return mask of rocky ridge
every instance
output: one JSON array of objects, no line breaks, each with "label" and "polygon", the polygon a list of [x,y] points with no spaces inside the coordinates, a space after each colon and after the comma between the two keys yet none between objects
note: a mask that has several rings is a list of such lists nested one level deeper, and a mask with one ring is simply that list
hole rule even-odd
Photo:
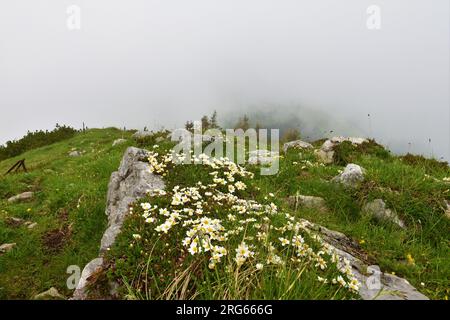
[{"label": "rocky ridge", "polygon": [[100,252],[99,256],[88,263],[82,271],[81,278],[73,295],[73,300],[83,300],[88,298],[88,294],[87,287],[90,282],[90,277],[95,273],[103,270],[103,255],[113,244],[116,237],[119,233],[125,218],[129,211],[129,206],[138,199],[143,197],[149,192],[155,189],[164,189],[164,182],[160,177],[153,174],[148,170],[147,157],[147,151],[133,147],[129,147],[125,152],[118,171],[112,173],[109,184],[108,189],[106,213],[108,217],[108,227],[103,235],[100,246]]},{"label": "rocky ridge", "polygon": [[[87,287],[90,283],[90,276],[103,269],[103,255],[114,242],[116,237],[120,232],[121,227],[132,203],[146,195],[151,190],[164,188],[164,183],[161,178],[150,173],[146,164],[147,151],[131,147],[126,151],[118,171],[111,175],[108,191],[108,196],[106,213],[109,221],[108,227],[103,236],[100,248],[100,255],[86,265],[72,299],[88,299]],[[303,225],[313,233],[318,235],[331,247],[336,251],[341,263],[345,258],[351,262],[352,271],[362,284],[359,294],[363,300],[377,299],[400,300],[414,300],[419,299],[424,300],[429,299],[419,292],[406,280],[381,271],[378,265],[372,263],[358,245],[344,234],[326,228],[306,220],[302,220]],[[312,208],[326,208],[324,199],[318,197],[297,195],[294,200],[296,204]],[[356,174],[357,178],[349,180],[351,185],[362,180],[365,171],[361,168],[352,167],[343,171],[352,175]],[[340,174],[334,182],[346,183],[345,175]],[[255,157],[260,158],[262,154],[256,153]]]}]

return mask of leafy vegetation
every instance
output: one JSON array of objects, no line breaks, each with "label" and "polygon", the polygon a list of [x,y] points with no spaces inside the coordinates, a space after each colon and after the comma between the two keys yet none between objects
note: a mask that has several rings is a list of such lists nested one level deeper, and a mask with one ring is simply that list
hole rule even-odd
[{"label": "leafy vegetation", "polygon": [[[16,247],[10,252],[0,255],[0,299],[28,299],[52,287],[56,287],[60,292],[68,296],[71,292],[66,285],[66,281],[69,276],[66,272],[68,266],[73,265],[83,267],[88,261],[97,256],[101,236],[106,226],[105,204],[108,181],[111,173],[117,169],[125,149],[130,143],[112,147],[112,143],[116,138],[129,137],[130,133],[114,129],[93,129],[83,133],[77,133],[73,138],[47,146],[29,151],[21,156],[27,159],[29,172],[0,176],[0,243],[17,243]],[[27,202],[7,203],[8,198],[24,191],[34,191],[35,197]],[[23,224],[10,224],[11,218],[18,218],[38,224],[32,230]],[[0,162],[0,169],[3,173],[19,158],[13,158]],[[82,156],[74,158],[67,156],[74,149],[84,151]]]},{"label": "leafy vegetation", "polygon": [[[309,233],[299,220],[287,213],[279,213],[273,194],[262,195],[252,183],[253,174],[229,161],[200,156],[204,164],[197,164],[175,166],[171,153],[161,156],[156,153],[150,157],[149,169],[154,173],[164,175],[167,185],[166,190],[155,190],[152,196],[137,203],[132,212],[117,243],[110,252],[110,263],[114,265],[110,278],[122,280],[124,290],[123,295],[129,298],[152,299],[307,299],[355,298],[359,282],[354,279],[349,264],[345,271],[339,271],[336,265],[337,258],[333,251]],[[159,153],[163,150],[152,148]]]},{"label": "leafy vegetation", "polygon": [[[294,237],[292,229],[281,235],[284,226],[294,225],[303,218],[344,233],[357,241],[364,252],[386,272],[391,272],[405,278],[431,299],[447,299],[449,294],[450,264],[449,218],[445,216],[446,201],[450,201],[449,168],[437,161],[410,155],[401,158],[391,154],[374,141],[356,147],[343,143],[336,149],[335,163],[328,165],[318,163],[313,150],[290,150],[280,158],[279,174],[261,177],[258,166],[245,166],[243,176],[235,173],[233,182],[221,185],[223,179],[228,179],[229,166],[187,165],[174,166],[170,162],[162,174],[166,184],[165,194],[155,194],[135,204],[115,245],[108,254],[109,272],[98,276],[106,282],[110,280],[120,281],[121,298],[142,299],[192,298],[199,299],[233,298],[266,299],[351,299],[358,297],[347,287],[351,280],[333,267],[332,256],[321,254],[327,266],[322,271],[317,256],[322,249],[320,244],[303,230],[299,234],[312,251],[311,260],[292,261],[296,248],[284,241]],[[118,138],[129,138],[132,133],[114,129],[94,130],[75,134],[72,138],[26,152],[21,156],[27,159],[29,172],[0,177],[0,243],[18,243],[13,250],[0,256],[0,299],[29,298],[53,286],[68,297],[72,291],[66,288],[67,266],[74,265],[83,266],[98,254],[99,243],[106,226],[105,205],[107,185],[111,173],[116,170],[126,146],[134,145],[157,151],[156,163],[160,164],[162,158],[174,145],[165,139],[167,132],[158,132],[144,139],[112,147],[112,142]],[[170,218],[164,210],[161,215],[159,209],[198,209],[194,201],[172,208],[174,194],[188,192],[182,188],[198,188],[202,198],[203,215],[191,219],[200,221],[191,225],[183,225],[187,218],[170,227],[167,232],[154,230]],[[224,232],[238,230],[237,234],[229,234],[227,242],[215,241],[205,253],[201,236],[198,240],[204,251],[191,254],[194,238],[188,243],[185,232],[206,218],[220,219]],[[381,197],[389,208],[396,211],[407,227],[403,229],[373,220],[360,212],[364,204]],[[349,161],[366,168],[366,181],[353,193],[330,181]],[[235,204],[208,198],[206,191],[216,196],[230,193],[229,184],[236,186],[233,194],[245,203],[260,204],[262,209],[247,216],[239,214]],[[285,199],[297,193],[325,198],[327,209],[323,211],[301,207],[296,210]],[[7,202],[7,198],[25,191],[35,191],[35,197],[31,201],[12,204]],[[258,232],[265,233],[283,264],[268,263],[271,247],[258,239]],[[11,216],[38,223],[34,229],[11,223]],[[221,246],[226,250],[215,248],[223,254],[211,269],[212,246]],[[0,162],[0,170],[5,171],[20,158],[16,157]],[[238,248],[243,249],[245,261],[238,267]],[[83,152],[81,157],[70,158],[67,154],[75,149]],[[236,182],[242,182],[246,187],[239,191]],[[312,144],[318,148],[324,141],[317,141]],[[275,208],[280,214],[274,215],[269,212]],[[199,181],[208,189],[199,188]],[[346,289],[338,281],[345,281]]]},{"label": "leafy vegetation", "polygon": [[150,132],[150,134],[143,136],[134,137],[135,142],[137,147],[144,147],[149,145],[153,145],[157,144],[160,140],[164,140],[167,139],[167,138],[170,133],[168,130],[163,130],[155,132]]},{"label": "leafy vegetation", "polygon": [[[209,129],[216,129],[220,128],[218,122],[218,116],[217,111],[214,111],[210,117],[206,115],[202,116],[200,123],[201,123],[202,131],[204,132]],[[195,131],[194,130],[194,122],[192,121],[187,121],[185,124],[185,129],[191,132]]]},{"label": "leafy vegetation", "polygon": [[388,160],[391,157],[390,152],[380,145],[373,140],[369,140],[360,144],[353,144],[349,141],[345,141],[335,146],[334,149],[333,162],[338,165],[345,166],[349,163],[352,163],[362,155],[370,155],[384,160]]},{"label": "leafy vegetation", "polygon": [[[255,174],[253,179],[244,179],[248,189],[235,194],[245,199],[259,203],[273,202],[278,207],[278,211],[296,218],[304,218],[334,230],[341,231],[354,239],[371,260],[380,265],[383,270],[405,278],[426,295],[434,299],[447,299],[449,292],[448,280],[450,276],[449,235],[450,220],[445,215],[445,200],[450,201],[450,187],[445,178],[450,176],[449,167],[441,167],[439,171],[433,169],[434,176],[429,176],[430,166],[411,165],[391,154],[373,140],[358,147],[344,146],[337,151],[343,161],[339,164],[325,165],[318,163],[313,150],[296,151],[292,149],[280,159],[280,171],[274,176],[260,176],[258,167],[248,166],[247,170]],[[336,287],[330,284],[338,275],[329,270],[319,270],[303,265],[286,264],[281,266],[266,266],[264,258],[259,261],[254,257],[265,257],[263,244],[254,245],[254,254],[245,267],[236,265],[235,252],[245,237],[256,237],[251,227],[245,227],[245,235],[228,243],[228,256],[211,271],[207,255],[192,255],[182,243],[185,237],[185,230],[178,225],[174,226],[175,234],[154,231],[164,220],[145,223],[145,212],[138,202],[127,221],[115,247],[111,250],[109,258],[112,267],[108,277],[122,283],[121,291],[124,297],[135,299],[195,298],[200,299],[232,298],[277,299],[281,298],[306,299],[336,299],[355,298],[352,294],[343,290],[336,292]],[[143,199],[144,203],[158,207],[152,214],[157,218],[159,209],[171,209],[172,189],[177,186],[181,188],[211,183],[210,172],[202,166],[183,165],[169,169],[164,176],[167,186],[167,194]],[[361,214],[361,208],[367,202],[378,198],[384,199],[389,207],[397,212],[407,225],[405,231],[388,223],[381,223]],[[341,186],[329,182],[349,160],[367,169],[366,180],[358,190],[351,192]],[[285,199],[297,193],[323,197],[327,204],[327,210],[320,211],[300,207],[296,212]],[[209,203],[204,205],[213,218],[228,221],[229,208],[219,203]],[[162,143],[157,151],[163,155],[172,145]],[[278,227],[280,222],[274,217],[270,217],[271,224]],[[280,237],[272,236],[271,242],[276,243]],[[263,271],[256,268],[257,263],[263,264]],[[279,242],[277,250],[283,253],[283,247]],[[320,146],[323,141],[313,144]]]},{"label": "leafy vegetation", "polygon": [[[338,185],[329,182],[343,167],[335,164],[325,166],[317,163],[313,151],[301,151],[290,150],[280,164],[279,174],[265,177],[259,181],[260,190],[267,192],[273,192],[277,198],[285,198],[298,192],[304,195],[321,196],[327,203],[328,210],[324,212],[300,208],[297,214],[331,229],[343,232],[359,242],[361,246],[383,270],[394,273],[409,280],[414,286],[431,298],[447,299],[449,292],[448,280],[450,276],[450,240],[449,236],[450,220],[445,214],[446,206],[444,201],[450,201],[450,185],[445,178],[450,176],[449,167],[434,172],[432,177],[427,174],[431,167],[420,167],[408,165],[398,157],[391,155],[387,160],[369,153],[355,154],[351,161],[366,169],[366,182],[355,192],[350,192]],[[407,224],[406,231],[389,224],[377,222],[362,214],[360,209],[367,202],[378,198],[384,199],[388,207],[394,209]]]},{"label": "leafy vegetation", "polygon": [[44,146],[73,137],[76,134],[77,130],[65,125],[61,126],[57,124],[56,125],[55,129],[51,131],[46,130],[46,131],[41,130],[33,132],[29,132],[22,138],[18,140],[12,141],[8,141],[4,146],[0,146],[0,161],[9,158],[17,156],[27,151]]},{"label": "leafy vegetation", "polygon": [[449,166],[448,162],[441,161],[434,159],[425,158],[424,156],[420,155],[413,155],[409,153],[404,156],[400,157],[400,160],[412,166],[421,168],[425,170],[427,174],[433,174],[437,172],[442,172],[448,170],[448,166]]}]

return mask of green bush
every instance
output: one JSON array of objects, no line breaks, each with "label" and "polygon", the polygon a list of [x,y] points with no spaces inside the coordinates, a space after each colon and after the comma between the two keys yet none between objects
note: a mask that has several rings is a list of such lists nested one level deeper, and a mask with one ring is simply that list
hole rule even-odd
[{"label": "green bush", "polygon": [[162,138],[163,140],[167,140],[167,138],[170,133],[170,131],[166,130],[161,130],[163,131],[153,132],[155,133],[151,132],[153,134],[143,137],[136,137],[135,140],[137,144],[138,147],[143,148],[148,148],[158,143],[159,138]]},{"label": "green bush", "polygon": [[27,151],[44,146],[48,145],[73,137],[77,131],[71,127],[63,125],[63,126],[56,124],[55,130],[50,131],[46,130],[45,132],[41,130],[32,132],[28,131],[27,135],[20,139],[19,140],[9,141],[3,146],[0,146],[0,161],[9,158],[17,156]]},{"label": "green bush", "polygon": [[345,141],[334,147],[334,152],[333,161],[335,164],[344,166],[350,163],[354,162],[357,157],[362,154],[367,155],[372,155],[378,158],[386,160],[390,158],[391,156],[390,152],[380,145],[373,140],[368,141],[358,145],[353,145],[350,141]]},{"label": "green bush", "polygon": [[420,167],[424,168],[427,174],[432,174],[441,171],[447,171],[449,167],[447,166],[449,166],[448,162],[446,162],[442,161],[442,162],[435,159],[428,159],[421,155],[413,155],[409,153],[404,156],[400,157],[401,161],[411,166]]}]

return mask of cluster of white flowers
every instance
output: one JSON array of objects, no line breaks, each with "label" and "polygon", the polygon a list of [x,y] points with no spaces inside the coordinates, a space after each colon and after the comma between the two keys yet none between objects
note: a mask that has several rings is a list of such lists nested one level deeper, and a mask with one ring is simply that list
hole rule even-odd
[{"label": "cluster of white flowers", "polygon": [[235,249],[236,251],[236,255],[235,260],[238,266],[239,265],[240,266],[241,265],[249,258],[254,256],[256,254],[254,252],[250,250],[249,246],[244,242],[241,242],[237,248]]},{"label": "cluster of white flowers", "polygon": [[[332,279],[332,284],[338,284],[346,288],[355,293],[359,291],[361,285],[358,279],[354,275],[352,271],[352,267],[351,263],[347,258],[339,256],[336,249],[332,246],[326,242],[318,235],[314,235],[313,238],[320,243],[323,249],[331,258],[331,262],[337,264],[339,272],[343,275],[341,275],[336,278]],[[319,263],[320,258],[322,251],[318,251],[319,259],[316,255],[316,261]],[[310,232],[307,228],[307,232]],[[344,276],[346,279],[345,281]]]},{"label": "cluster of white flowers", "polygon": [[446,177],[442,178],[442,180],[439,179],[433,176],[426,174],[424,174],[424,176],[425,178],[433,180],[437,182],[441,182],[441,181],[445,183],[449,183],[450,181],[450,177]]},{"label": "cluster of white flowers", "polygon": [[149,166],[150,168],[150,172],[159,174],[163,174],[167,165],[166,166],[166,161],[160,162],[158,160],[158,156],[159,154],[155,152],[150,152],[148,155]]},{"label": "cluster of white flowers", "polygon": [[[314,162],[314,163],[308,160],[302,160],[300,161],[301,165],[301,169],[304,170],[308,168],[317,167],[324,167],[325,165],[324,163],[320,162]],[[299,164],[296,162],[292,164]]]},{"label": "cluster of white flowers", "polygon": [[[254,200],[243,199],[239,196],[248,186],[242,179],[253,178],[253,174],[225,158],[215,159],[204,155],[192,156],[194,163],[205,165],[209,171],[210,181],[206,184],[199,182],[190,187],[175,186],[171,191],[153,190],[150,195],[156,197],[165,197],[171,204],[161,208],[148,202],[141,203],[142,216],[146,223],[153,225],[153,229],[160,235],[168,234],[176,225],[178,233],[185,234],[181,245],[191,256],[206,255],[209,259],[209,268],[213,269],[232,252],[236,252],[232,259],[225,259],[229,263],[235,262],[237,267],[252,266],[261,271],[266,265],[279,266],[289,262],[308,263],[320,271],[327,270],[330,259],[342,276],[329,280],[319,277],[317,281],[335,283],[354,291],[359,290],[359,283],[353,276],[349,261],[340,261],[334,249],[307,228],[295,216],[280,213],[277,205],[266,198],[266,203],[260,203]],[[155,152],[149,154],[150,171],[156,174],[165,175],[180,160],[187,156],[170,154],[162,155]],[[316,245],[308,244],[304,237],[310,238]],[[320,248],[317,252],[313,249],[315,246]],[[274,215],[282,218],[273,219]],[[141,239],[134,235],[135,240]],[[269,194],[271,199],[275,194]]]}]

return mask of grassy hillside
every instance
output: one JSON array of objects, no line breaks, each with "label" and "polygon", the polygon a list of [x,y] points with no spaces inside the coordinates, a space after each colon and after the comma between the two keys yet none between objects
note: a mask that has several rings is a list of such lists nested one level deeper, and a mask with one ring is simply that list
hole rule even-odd
[{"label": "grassy hillside", "polygon": [[[449,166],[417,156],[396,157],[372,142],[361,147],[354,148],[344,144],[336,150],[334,165],[323,165],[318,163],[313,151],[291,149],[280,159],[280,170],[277,175],[260,176],[258,167],[246,166],[254,175],[253,179],[239,177],[248,187],[244,190],[237,190],[233,193],[243,199],[267,205],[273,202],[282,214],[273,216],[268,211],[261,214],[270,217],[269,222],[260,221],[260,212],[242,216],[232,207],[217,201],[209,201],[205,190],[213,194],[229,191],[223,186],[211,185],[212,170],[209,166],[193,165],[169,166],[163,170],[163,177],[167,184],[166,195],[149,197],[141,202],[150,204],[152,209],[145,211],[138,202],[124,226],[124,230],[110,255],[111,271],[108,277],[121,281],[123,297],[150,299],[184,298],[217,299],[253,298],[260,299],[316,299],[355,298],[354,294],[329,284],[336,273],[332,267],[322,270],[308,259],[293,263],[291,254],[277,232],[287,226],[290,219],[305,218],[348,235],[356,241],[372,262],[379,264],[383,270],[407,279],[420,291],[433,299],[448,299],[450,272],[450,219],[445,214],[445,200],[450,200],[450,185],[445,178],[450,176]],[[200,217],[218,218],[225,227],[238,235],[229,237],[222,245],[227,248],[227,254],[211,270],[208,247],[202,254],[194,253],[185,238],[187,229],[182,225],[183,217],[178,224],[161,216],[161,210],[176,211],[180,208],[171,202],[182,188],[199,186],[200,181],[206,190],[200,189],[203,212]],[[376,198],[382,198],[390,209],[394,209],[407,226],[405,231],[393,224],[376,221],[360,212],[364,204]],[[349,190],[331,181],[349,160],[366,168],[366,181],[357,190]],[[300,208],[295,211],[285,198],[297,194],[324,197],[327,206],[326,210]],[[254,251],[243,266],[236,263],[236,249],[244,242]],[[147,147],[158,152],[156,163],[165,163],[163,155],[171,148],[171,143],[160,143],[156,148],[152,144]],[[282,260],[280,264],[265,262],[271,260],[271,243]],[[264,224],[269,231],[266,239],[259,238],[258,231]],[[169,223],[170,231],[166,233],[156,226]],[[219,163],[219,176],[228,169]],[[318,281],[318,277],[330,279],[328,285]],[[257,267],[258,263],[264,265],[262,271]],[[186,208],[196,208],[188,202]],[[181,191],[182,196],[191,191]],[[246,221],[248,217],[257,221]]]},{"label": "grassy hillside", "polygon": [[[191,254],[183,242],[186,230],[177,224],[169,234],[155,231],[155,227],[164,222],[164,211],[155,222],[145,222],[141,202],[157,205],[159,209],[170,208],[174,189],[210,184],[215,170],[222,174],[231,168],[225,163],[214,169],[208,166],[190,165],[168,167],[163,177],[167,185],[167,194],[146,198],[134,206],[134,213],[126,220],[123,231],[107,258],[112,267],[105,276],[121,283],[120,293],[122,298],[188,298],[207,299],[211,298],[340,299],[357,298],[354,292],[318,280],[317,276],[331,280],[339,275],[329,260],[324,271],[320,267],[320,246],[303,234],[312,251],[308,253],[314,263],[293,261],[293,254],[283,242],[293,235],[284,233],[295,219],[304,218],[346,234],[359,243],[361,249],[386,272],[391,272],[407,279],[420,291],[433,299],[447,299],[450,288],[450,219],[445,216],[445,200],[450,201],[450,184],[444,180],[450,173],[449,167],[417,156],[395,157],[376,145],[356,148],[343,144],[336,151],[335,164],[319,165],[313,152],[290,149],[280,160],[280,172],[275,176],[260,176],[258,166],[245,166],[245,174],[233,173],[236,180],[245,184],[245,189],[232,191],[248,203],[258,203],[265,209],[240,226],[241,221],[234,207],[204,198],[203,204],[204,216],[221,219],[223,225],[234,232],[224,244],[228,249],[228,255],[221,255],[219,261],[210,261],[207,254]],[[13,250],[0,256],[0,299],[29,298],[53,286],[68,297],[72,293],[66,286],[68,265],[83,266],[98,254],[99,243],[106,225],[105,206],[107,186],[111,173],[117,169],[124,151],[133,141],[112,148],[112,141],[131,135],[116,129],[95,129],[58,143],[28,152],[16,158],[0,162],[0,174],[4,172],[19,159],[25,158],[30,172],[0,177],[0,243],[18,243]],[[389,208],[393,208],[408,227],[403,230],[391,224],[374,221],[360,212],[364,204],[376,198],[382,198]],[[357,190],[351,191],[329,181],[350,161],[366,168],[366,180]],[[286,199],[297,194],[317,196],[325,199],[327,210],[293,208]],[[157,161],[174,145],[164,140],[154,147],[157,135],[144,140],[138,145],[158,152]],[[8,198],[24,191],[35,191],[35,197],[27,202],[8,204]],[[11,216],[38,223],[33,229],[11,223]],[[229,192],[218,185],[200,192]],[[83,152],[78,158],[67,156],[73,149]],[[274,215],[272,203],[282,215]],[[274,231],[262,241],[261,234]],[[236,258],[240,259],[244,261],[238,268]],[[195,208],[189,203],[184,208]],[[234,250],[239,247],[243,255]]]},{"label": "grassy hillside", "polygon": [[[131,135],[115,129],[94,130],[78,133],[71,139],[30,151],[17,157],[0,162],[0,228],[0,243],[17,243],[16,247],[10,252],[0,256],[0,299],[27,299],[54,286],[62,293],[68,295],[72,293],[66,287],[66,270],[69,265],[78,265],[82,269],[87,262],[98,254],[99,243],[106,224],[105,207],[107,186],[111,172],[116,170],[127,144],[112,147],[112,142],[116,139]],[[11,204],[7,202],[7,198],[26,191],[35,191],[35,197],[30,201]],[[25,159],[29,173],[19,173],[2,176],[18,159]],[[11,223],[11,216],[38,224],[31,230],[27,226]],[[83,153],[78,157],[69,157],[69,153],[75,149]]]}]

